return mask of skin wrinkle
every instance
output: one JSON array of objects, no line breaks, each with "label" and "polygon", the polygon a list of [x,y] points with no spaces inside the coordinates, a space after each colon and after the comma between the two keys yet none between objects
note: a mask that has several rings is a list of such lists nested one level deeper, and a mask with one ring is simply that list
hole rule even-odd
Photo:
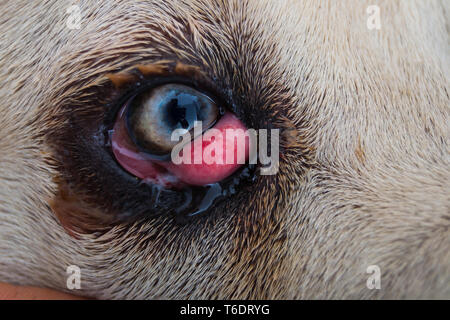
[{"label": "skin wrinkle", "polygon": [[[375,1],[381,8],[382,30],[370,31],[366,27],[368,1],[230,1],[208,0],[121,2],[78,1],[83,17],[80,31],[66,28],[66,4],[54,2],[3,1],[1,7],[0,89],[2,100],[0,123],[0,281],[51,288],[73,293],[66,288],[66,267],[75,264],[82,269],[82,296],[105,298],[449,298],[450,263],[449,236],[449,159],[448,138],[449,94],[448,9],[444,1]],[[222,213],[180,227],[167,217],[117,224],[99,232],[76,231],[75,237],[68,234],[49,206],[58,191],[57,178],[63,174],[53,142],[48,136],[68,132],[70,120],[94,127],[104,110],[103,101],[111,97],[96,94],[108,87],[106,74],[115,74],[135,65],[148,65],[164,59],[198,67],[225,92],[225,98],[233,102],[237,115],[251,127],[281,127],[280,171],[277,176],[259,177],[255,184],[240,192],[221,208]],[[382,290],[368,290],[366,267],[375,264],[381,266]],[[85,179],[90,170],[71,173]],[[103,210],[104,204],[99,202],[91,211]],[[58,150],[71,150],[65,143]],[[71,181],[80,188],[84,183]]]}]

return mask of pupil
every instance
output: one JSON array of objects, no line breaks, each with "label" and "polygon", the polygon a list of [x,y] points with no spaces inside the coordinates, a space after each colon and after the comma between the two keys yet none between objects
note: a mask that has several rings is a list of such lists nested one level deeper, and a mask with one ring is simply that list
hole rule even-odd
[{"label": "pupil", "polygon": [[169,128],[174,129],[182,128],[188,130],[192,129],[197,118],[197,110],[199,105],[198,98],[190,94],[184,93],[176,93],[172,91],[168,98],[171,99],[165,104],[167,118],[165,119]]}]

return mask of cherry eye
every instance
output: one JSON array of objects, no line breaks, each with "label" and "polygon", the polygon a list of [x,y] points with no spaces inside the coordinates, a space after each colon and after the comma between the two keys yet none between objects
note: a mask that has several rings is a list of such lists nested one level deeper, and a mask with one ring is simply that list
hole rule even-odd
[{"label": "cherry eye", "polygon": [[190,87],[179,84],[167,84],[155,88],[134,98],[130,103],[127,113],[127,124],[130,136],[133,141],[140,149],[144,150],[150,154],[159,155],[165,155],[169,154],[178,141],[172,141],[171,136],[175,129],[183,129],[192,132],[196,121],[201,121],[203,130],[210,128],[216,121],[219,115],[219,109],[213,100],[206,95]]},{"label": "cherry eye", "polygon": [[[226,110],[208,95],[186,85],[172,83],[154,87],[143,93],[134,96],[126,102],[119,112],[111,134],[111,145],[112,151],[118,163],[127,171],[143,181],[166,188],[182,189],[188,186],[205,186],[219,182],[228,177],[244,164],[247,159],[250,145],[245,126],[232,112]],[[179,162],[172,159],[175,149],[186,161]],[[181,130],[183,134],[174,140],[172,134]]]}]

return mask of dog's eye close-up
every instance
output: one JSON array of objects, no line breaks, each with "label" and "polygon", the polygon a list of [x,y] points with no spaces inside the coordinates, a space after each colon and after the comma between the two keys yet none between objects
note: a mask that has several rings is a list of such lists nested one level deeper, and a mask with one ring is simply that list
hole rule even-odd
[{"label": "dog's eye close-up", "polygon": [[[245,195],[254,185],[265,163],[256,159],[257,134],[247,110],[248,106],[231,95],[227,86],[215,81],[215,77],[199,66],[173,61],[161,61],[145,64],[136,64],[102,75],[98,85],[93,88],[93,94],[84,90],[77,93],[81,102],[66,99],[65,108],[72,111],[68,117],[67,125],[61,128],[58,134],[49,135],[50,144],[55,148],[62,174],[58,182],[62,191],[51,206],[66,220],[68,215],[73,216],[69,229],[80,225],[79,216],[86,216],[89,220],[93,215],[90,211],[82,214],[68,214],[66,208],[69,193],[77,201],[90,206],[101,207],[102,212],[95,214],[92,231],[97,226],[109,225],[113,222],[130,222],[137,219],[152,220],[160,216],[171,217],[182,224],[191,220],[186,218],[202,216],[206,218],[227,214],[223,207],[238,203],[233,200]],[[88,102],[80,98],[85,94],[89,95]],[[278,156],[278,150],[270,153]]]},{"label": "dog's eye close-up", "polygon": [[[248,141],[239,136],[244,134],[245,126],[232,112],[226,110],[215,101],[212,97],[189,86],[175,83],[169,83],[148,89],[129,98],[121,108],[115,120],[114,126],[110,133],[111,147],[116,160],[127,172],[148,183],[166,188],[182,189],[188,186],[203,186],[221,181],[235,172],[245,161],[248,155]],[[232,136],[230,130],[238,134]],[[239,149],[245,151],[239,153]],[[229,136],[227,141],[227,132]]]}]

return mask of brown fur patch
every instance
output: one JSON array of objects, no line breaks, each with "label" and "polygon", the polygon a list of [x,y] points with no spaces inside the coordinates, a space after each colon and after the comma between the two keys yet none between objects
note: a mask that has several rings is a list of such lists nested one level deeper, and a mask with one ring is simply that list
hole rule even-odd
[{"label": "brown fur patch", "polygon": [[73,193],[67,185],[67,183],[59,183],[58,192],[54,198],[49,201],[50,207],[63,226],[72,237],[79,238],[76,234],[82,234],[104,230],[109,225],[105,220],[105,216],[103,212],[83,202],[80,196]]},{"label": "brown fur patch", "polygon": [[136,78],[129,74],[119,73],[114,74],[110,73],[108,74],[106,74],[106,76],[114,85],[117,89],[119,89],[123,87],[123,86],[132,82],[135,80],[135,79]]},{"label": "brown fur patch", "polygon": [[365,160],[365,156],[364,151],[361,145],[360,135],[359,137],[358,135],[357,142],[357,146],[355,150],[355,154],[357,158],[361,164],[364,164]]}]

